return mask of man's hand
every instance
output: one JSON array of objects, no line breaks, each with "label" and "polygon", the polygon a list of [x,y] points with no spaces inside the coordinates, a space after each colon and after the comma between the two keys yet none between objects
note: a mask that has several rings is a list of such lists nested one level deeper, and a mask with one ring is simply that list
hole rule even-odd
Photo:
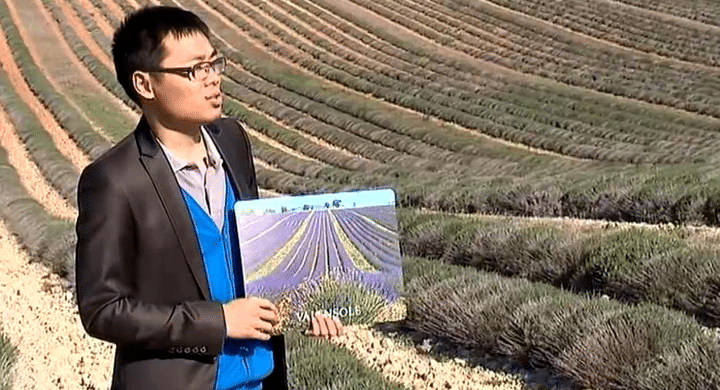
[{"label": "man's hand", "polygon": [[273,303],[265,299],[255,297],[235,299],[223,305],[227,332],[227,337],[237,339],[252,339],[269,340],[272,327],[279,322],[278,314],[278,310]]},{"label": "man's hand", "polygon": [[333,318],[329,318],[323,315],[319,311],[312,316],[312,317],[306,334],[316,337],[323,337],[327,338],[335,336],[342,335],[343,331],[343,326],[341,321],[337,317]]}]

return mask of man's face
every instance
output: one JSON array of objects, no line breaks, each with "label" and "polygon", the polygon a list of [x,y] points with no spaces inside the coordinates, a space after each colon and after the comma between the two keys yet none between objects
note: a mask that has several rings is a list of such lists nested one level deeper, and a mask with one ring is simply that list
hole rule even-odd
[{"label": "man's face", "polygon": [[[171,126],[191,125],[195,126],[220,118],[222,110],[222,96],[220,88],[221,79],[219,74],[213,71],[205,80],[189,80],[186,76],[169,73],[152,73],[156,108],[162,116],[160,120]],[[171,33],[163,40],[164,52],[164,57],[158,67],[162,68],[191,67],[201,62],[214,60],[218,55],[206,37],[201,32],[177,39]]]}]

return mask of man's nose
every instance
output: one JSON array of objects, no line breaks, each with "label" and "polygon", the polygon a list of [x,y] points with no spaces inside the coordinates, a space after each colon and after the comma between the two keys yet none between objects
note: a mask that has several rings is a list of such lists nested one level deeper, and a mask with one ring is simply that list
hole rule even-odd
[{"label": "man's nose", "polygon": [[214,68],[210,67],[210,72],[206,80],[207,85],[215,85],[220,83],[221,79],[221,73]]}]

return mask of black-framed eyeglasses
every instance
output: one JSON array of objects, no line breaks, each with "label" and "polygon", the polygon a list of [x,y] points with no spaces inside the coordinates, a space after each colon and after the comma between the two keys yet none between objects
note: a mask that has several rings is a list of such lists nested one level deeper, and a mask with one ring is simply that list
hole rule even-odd
[{"label": "black-framed eyeglasses", "polygon": [[186,77],[191,81],[204,81],[208,78],[212,71],[214,71],[220,74],[224,73],[226,66],[226,61],[225,57],[219,57],[212,61],[208,61],[200,62],[190,67],[166,68],[158,68],[146,70],[148,72],[171,73],[177,74]]}]

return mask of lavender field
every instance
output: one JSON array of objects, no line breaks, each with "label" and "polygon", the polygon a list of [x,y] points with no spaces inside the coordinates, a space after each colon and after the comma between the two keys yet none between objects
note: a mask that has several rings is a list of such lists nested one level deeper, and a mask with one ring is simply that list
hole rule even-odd
[{"label": "lavender field", "polygon": [[[320,285],[330,280],[334,283],[351,286],[379,297],[388,305],[394,303],[402,292],[402,272],[396,219],[393,206],[385,205],[353,208],[330,208],[284,213],[238,215],[241,254],[247,295],[263,296],[273,300],[289,295],[305,301],[312,300],[311,295],[318,292]],[[346,297],[334,297],[332,301],[343,307],[350,304]],[[293,308],[303,308],[303,302],[293,302]]]}]

